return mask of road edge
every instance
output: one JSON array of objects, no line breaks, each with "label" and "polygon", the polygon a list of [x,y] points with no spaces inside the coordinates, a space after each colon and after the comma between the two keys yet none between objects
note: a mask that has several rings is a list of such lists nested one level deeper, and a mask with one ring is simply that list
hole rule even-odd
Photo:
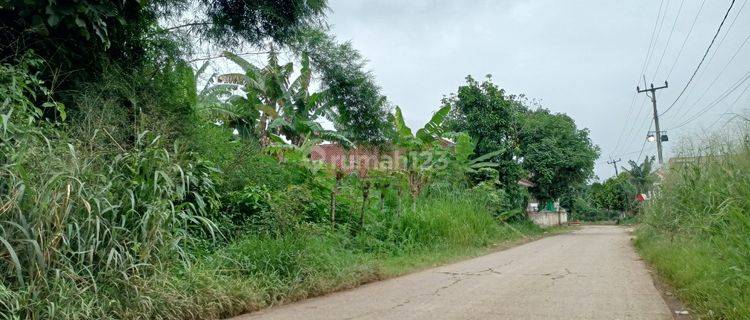
[{"label": "road edge", "polygon": [[[676,289],[665,280],[654,267],[650,262],[642,258],[637,247],[634,243],[637,237],[635,234],[635,229],[632,225],[628,227],[628,232],[630,236],[630,242],[639,258],[646,266],[653,283],[663,300],[670,310],[673,320],[694,320],[692,310],[678,298],[675,293]],[[683,314],[683,312],[688,310],[689,314]]]},{"label": "road edge", "polygon": [[367,279],[362,279],[362,281],[350,286],[341,287],[324,293],[308,296],[303,298],[287,300],[277,304],[270,304],[259,309],[234,315],[226,319],[242,319],[243,316],[259,312],[274,307],[278,307],[310,299],[321,298],[341,292],[358,288],[372,283],[394,279],[431,269],[449,265],[491,254],[503,251],[545,238],[569,233],[574,231],[580,229],[580,226],[566,226],[551,227],[541,234],[533,235],[525,235],[521,238],[491,245],[481,250],[476,254],[472,254],[465,256],[459,256],[454,259],[448,259],[439,263],[433,264],[427,264],[423,266],[414,268],[406,272],[395,274],[378,274],[374,277]]}]

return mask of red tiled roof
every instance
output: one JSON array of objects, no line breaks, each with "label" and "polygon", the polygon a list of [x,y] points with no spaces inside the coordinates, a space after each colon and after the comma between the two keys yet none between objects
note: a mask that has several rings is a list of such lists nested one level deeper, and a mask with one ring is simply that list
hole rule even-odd
[{"label": "red tiled roof", "polygon": [[386,152],[376,149],[357,148],[346,150],[339,144],[322,144],[314,147],[311,153],[311,160],[316,161],[321,161],[347,171],[357,171],[364,174],[373,169],[391,170],[398,167],[393,165],[399,163],[403,153],[398,150]]}]

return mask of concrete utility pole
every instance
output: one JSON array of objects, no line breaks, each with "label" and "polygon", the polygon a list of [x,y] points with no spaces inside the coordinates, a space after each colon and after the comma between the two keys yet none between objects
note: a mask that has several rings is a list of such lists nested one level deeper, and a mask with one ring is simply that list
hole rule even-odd
[{"label": "concrete utility pole", "polygon": [[611,157],[609,162],[608,160],[607,163],[613,165],[617,176],[619,175],[619,173],[617,165],[618,162],[622,161],[621,157],[616,160],[612,160],[612,158]]},{"label": "concrete utility pole", "polygon": [[[665,85],[660,87],[654,87],[653,83],[651,83],[650,88],[645,88],[642,90],[637,86],[637,93],[645,93],[651,99],[653,106],[654,121],[656,132],[656,141],[657,145],[658,157],[659,164],[663,164],[662,149],[661,133],[659,123],[656,98],[656,91],[662,89],[668,88],[668,84],[665,80]],[[648,91],[652,94],[649,96]],[[645,84],[645,77],[644,79],[644,86]]]}]

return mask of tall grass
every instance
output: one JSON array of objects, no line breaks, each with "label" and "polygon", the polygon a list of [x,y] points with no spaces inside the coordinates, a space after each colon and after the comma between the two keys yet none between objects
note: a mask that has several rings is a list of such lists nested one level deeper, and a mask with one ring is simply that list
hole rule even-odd
[{"label": "tall grass", "polygon": [[525,236],[541,234],[541,230],[530,224],[502,225],[492,217],[490,210],[480,196],[464,191],[440,197],[420,198],[415,210],[408,209],[400,219],[373,217],[366,230],[352,237],[351,231],[345,228],[334,230],[314,224],[307,224],[292,232],[278,235],[250,234],[189,265],[174,268],[170,274],[160,278],[154,278],[142,294],[150,301],[160,302],[152,308],[146,318],[209,319],[227,317],[273,305],[297,300],[355,286],[365,282],[386,278],[424,267],[485,252],[488,247]]},{"label": "tall grass", "polygon": [[[225,127],[196,125],[186,110],[178,79],[162,79],[151,85],[115,70],[96,85],[76,94],[75,120],[63,124],[54,121],[65,117],[66,108],[52,100],[49,90],[25,68],[0,63],[0,177],[0,319],[215,319],[345,288],[478,253],[495,244],[540,232],[530,224],[511,226],[495,220],[499,197],[486,190],[443,189],[418,197],[416,205],[400,213],[402,193],[382,187],[372,193],[382,193],[381,202],[363,200],[363,180],[349,175],[338,190],[335,226],[329,218],[332,177],[329,171],[295,162],[280,163],[247,143],[240,144]],[[222,174],[203,158],[213,161],[225,170]],[[359,225],[359,212],[365,212],[364,228]],[[168,141],[150,131],[157,128]],[[191,149],[179,147],[181,141]]]},{"label": "tall grass", "polygon": [[107,316],[118,301],[114,296],[136,292],[138,279],[149,276],[162,267],[165,259],[170,262],[182,254],[182,242],[191,228],[214,230],[212,223],[202,217],[215,201],[210,180],[206,178],[210,171],[199,164],[178,165],[173,162],[169,152],[158,146],[158,137],[143,134],[138,137],[135,148],[118,155],[101,169],[100,159],[92,158],[80,152],[72,145],[27,145],[27,149],[17,151],[14,162],[0,168],[1,191],[0,199],[0,273],[6,294],[13,298],[0,305],[0,314],[11,317],[42,318],[97,318]]},{"label": "tall grass", "polygon": [[644,257],[651,262],[663,276],[677,288],[677,293],[701,316],[712,319],[750,319],[750,228],[750,141],[745,134],[739,137],[716,137],[703,144],[685,149],[682,154],[689,157],[683,163],[671,166],[657,196],[646,206],[638,233],[637,245]]}]

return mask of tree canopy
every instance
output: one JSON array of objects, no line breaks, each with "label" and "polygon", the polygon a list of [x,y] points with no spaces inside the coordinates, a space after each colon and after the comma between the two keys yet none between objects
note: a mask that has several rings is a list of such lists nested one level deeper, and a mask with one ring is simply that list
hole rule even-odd
[{"label": "tree canopy", "polygon": [[624,170],[629,173],[630,178],[630,182],[634,185],[638,193],[646,193],[651,190],[653,183],[655,177],[654,176],[652,171],[653,163],[656,157],[646,157],[643,162],[639,164],[632,160],[629,161],[630,168],[623,167],[623,171]]},{"label": "tree canopy", "polygon": [[476,143],[475,154],[485,154],[501,150],[505,150],[492,160],[500,165],[496,168],[500,173],[500,181],[505,189],[518,189],[516,182],[523,177],[522,168],[516,160],[517,150],[517,133],[519,126],[519,119],[524,108],[512,95],[508,95],[504,90],[496,86],[489,75],[481,84],[469,75],[466,79],[467,83],[459,87],[457,93],[443,99],[443,104],[451,106],[451,111],[447,120],[447,125],[450,130],[457,132],[467,132]]},{"label": "tree canopy", "polygon": [[321,82],[324,93],[323,102],[333,106],[334,112],[329,113],[330,119],[341,133],[350,140],[361,145],[380,146],[384,144],[392,134],[392,127],[388,120],[390,109],[387,99],[381,92],[380,88],[375,82],[373,75],[365,69],[366,61],[356,49],[348,42],[340,43],[332,36],[320,29],[309,29],[299,33],[295,42],[292,46],[296,52],[303,52],[310,56],[310,62],[321,77]]},{"label": "tree canopy", "polygon": [[591,202],[595,207],[621,211],[629,210],[634,208],[634,199],[636,191],[634,187],[629,181],[630,177],[627,173],[620,173],[619,175],[606,180],[602,183],[596,183],[592,184],[589,194]]},{"label": "tree canopy", "polygon": [[468,133],[476,143],[476,154],[484,154],[504,150],[492,160],[499,164],[497,168],[503,188],[510,190],[516,188],[518,179],[528,177],[536,185],[529,190],[541,201],[557,199],[571,188],[584,184],[593,174],[594,161],[599,155],[598,147],[594,145],[589,138],[587,129],[578,129],[573,119],[564,114],[554,114],[545,109],[530,110],[527,101],[522,96],[510,95],[493,83],[490,75],[481,83],[469,76],[466,84],[459,87],[457,93],[443,99],[444,104],[452,107],[446,124],[452,131]]},{"label": "tree canopy", "polygon": [[535,184],[531,189],[532,193],[540,200],[550,200],[557,199],[574,186],[583,184],[593,176],[594,161],[599,157],[599,150],[590,140],[587,129],[578,129],[573,119],[564,114],[554,114],[545,109],[540,109],[525,114],[521,119],[521,129],[519,133],[519,154],[523,159],[522,166],[529,173],[531,181]]},{"label": "tree canopy", "polygon": [[[176,56],[188,49],[196,33],[201,41],[223,45],[234,45],[241,41],[254,45],[262,45],[268,40],[284,44],[302,28],[317,25],[327,9],[325,0],[257,0],[253,1],[237,0],[200,1],[182,0],[129,1],[83,0],[73,2],[48,0],[36,1],[8,0],[0,3],[0,55],[5,59],[15,57],[30,50],[47,62],[43,79],[65,88],[79,82],[95,82],[107,63],[112,63],[133,68],[148,62],[154,62]],[[197,18],[192,22],[169,28],[160,25],[160,21],[180,21],[183,17],[181,12],[190,7]],[[187,28],[196,32],[176,32]]]}]

